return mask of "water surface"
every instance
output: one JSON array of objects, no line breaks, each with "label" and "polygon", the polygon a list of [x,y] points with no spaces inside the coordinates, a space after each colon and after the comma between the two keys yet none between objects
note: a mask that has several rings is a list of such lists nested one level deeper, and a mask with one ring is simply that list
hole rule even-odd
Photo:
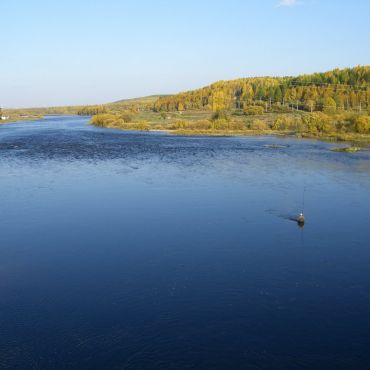
[{"label": "water surface", "polygon": [[[0,368],[5,369],[296,369],[370,369],[369,345],[370,341],[370,152],[366,151],[353,154],[330,152],[331,144],[316,141],[265,137],[252,138],[178,137],[160,133],[140,133],[101,129],[89,126],[87,118],[54,116],[44,120],[0,126]],[[291,220],[302,208],[304,187],[306,225],[302,230]],[[285,145],[281,148],[272,148],[268,145]]]}]

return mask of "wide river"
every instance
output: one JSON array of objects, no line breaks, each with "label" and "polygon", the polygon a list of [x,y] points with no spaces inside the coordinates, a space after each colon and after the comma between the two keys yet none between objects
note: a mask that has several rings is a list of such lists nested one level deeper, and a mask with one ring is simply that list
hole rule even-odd
[{"label": "wide river", "polygon": [[[88,117],[52,116],[40,121],[0,125],[0,368],[16,370],[203,369],[347,369],[370,369],[370,152],[338,153],[329,150],[336,145],[317,141],[267,137],[181,137],[160,133],[138,133],[96,128],[88,125]],[[292,219],[304,208],[307,224],[301,229]]]}]

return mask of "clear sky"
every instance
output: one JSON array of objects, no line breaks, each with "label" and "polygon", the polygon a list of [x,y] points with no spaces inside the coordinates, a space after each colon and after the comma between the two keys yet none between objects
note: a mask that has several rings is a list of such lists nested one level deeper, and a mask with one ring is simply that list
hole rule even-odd
[{"label": "clear sky", "polygon": [[7,107],[89,104],[109,102],[125,98],[182,91],[200,87],[216,80],[265,75],[293,75],[350,66],[369,64],[370,60],[370,0],[149,0],[0,0],[0,33],[2,44],[0,62],[0,104]]}]

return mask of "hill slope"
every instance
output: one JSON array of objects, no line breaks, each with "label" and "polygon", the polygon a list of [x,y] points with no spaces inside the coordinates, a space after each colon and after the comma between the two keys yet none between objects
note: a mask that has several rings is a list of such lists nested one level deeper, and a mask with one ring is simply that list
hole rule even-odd
[{"label": "hill slope", "polygon": [[167,97],[169,95],[153,95],[149,96],[135,98],[123,99],[117,101],[109,104],[148,104],[152,103],[154,104],[158,99],[163,97]]},{"label": "hill slope", "polygon": [[180,111],[192,109],[205,109],[214,111],[243,108],[249,105],[271,105],[289,107],[293,105],[305,110],[322,110],[327,107],[346,109],[355,109],[359,110],[367,108],[370,95],[370,66],[359,66],[354,68],[336,69],[328,72],[303,75],[295,77],[266,77],[244,78],[228,81],[220,81],[203,88],[170,96],[161,97],[155,102],[154,107],[156,111]]}]

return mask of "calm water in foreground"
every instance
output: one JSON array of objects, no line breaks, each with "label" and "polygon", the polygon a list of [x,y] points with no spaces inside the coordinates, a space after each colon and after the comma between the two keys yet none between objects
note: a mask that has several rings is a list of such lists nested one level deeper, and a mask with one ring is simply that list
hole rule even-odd
[{"label": "calm water in foreground", "polygon": [[[175,137],[161,133],[133,133],[95,128],[87,125],[88,119],[77,117],[50,117],[42,121],[0,126],[0,369],[90,369],[370,369],[370,151],[353,154],[331,152],[332,143],[264,137],[252,138]],[[302,230],[291,220],[302,208],[304,187],[307,225]],[[270,144],[283,144],[285,148],[269,148]]]}]

